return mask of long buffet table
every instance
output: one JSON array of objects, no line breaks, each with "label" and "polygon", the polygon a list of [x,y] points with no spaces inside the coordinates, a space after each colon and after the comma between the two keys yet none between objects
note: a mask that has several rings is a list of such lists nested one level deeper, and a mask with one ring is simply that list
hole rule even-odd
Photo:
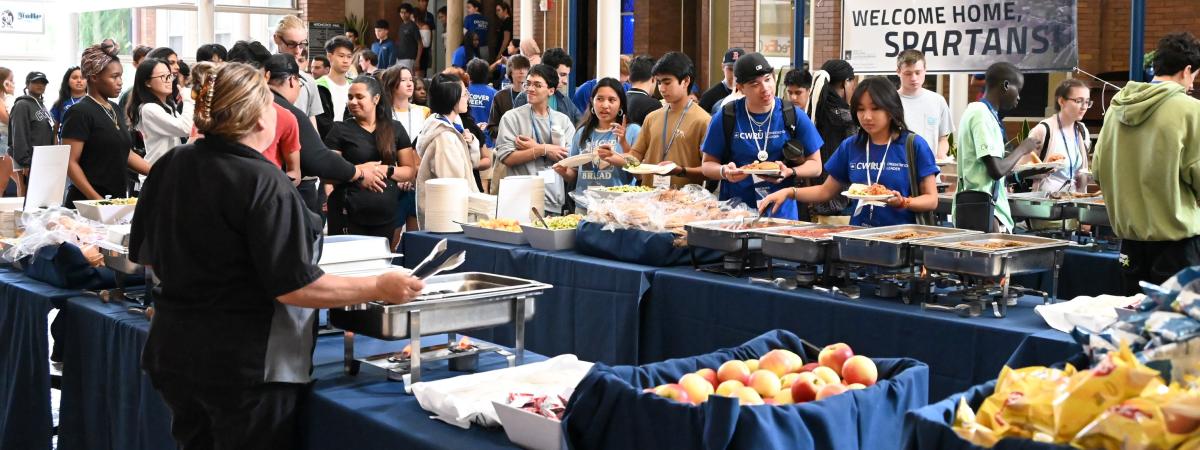
[{"label": "long buffet table", "polygon": [[[567,252],[551,252],[469,239],[459,234],[415,233],[404,235],[405,265],[412,267],[439,239],[449,239],[451,248],[467,248],[469,257],[460,271],[483,271],[539,280],[556,286],[537,299],[537,314],[527,327],[526,348],[545,355],[574,353],[582,359],[613,364],[634,364],[698,354],[741,343],[775,327],[791,330],[817,343],[848,342],[860,353],[878,357],[907,356],[929,363],[931,401],[995,377],[1005,361],[1026,365],[1059,362],[1078,350],[1066,335],[1049,329],[1034,315],[1028,298],[1006,318],[960,318],[945,313],[925,312],[895,300],[866,299],[852,302],[805,290],[787,291],[750,284],[747,280],[696,272],[689,267],[663,268],[615,262]],[[136,365],[149,323],[118,304],[103,304],[93,297],[71,298],[79,292],[56,289],[11,271],[0,270],[0,335],[7,343],[0,381],[0,448],[48,448],[51,437],[45,317],[50,308],[65,306],[62,314],[72,330],[63,340],[68,346],[60,437],[62,448],[169,448],[167,411]],[[402,387],[367,369],[357,379],[340,376],[341,339],[323,337],[317,348],[318,380],[304,414],[308,448],[362,446],[370,442],[405,443],[431,447],[483,448],[509,445],[501,430],[462,430],[428,420],[413,398],[398,394]],[[1114,271],[1115,255],[1072,251],[1064,268],[1064,283],[1079,280],[1079,288],[1064,286],[1063,291],[1095,289],[1097,268]],[[471,332],[476,338],[512,345],[511,327]],[[500,364],[485,358],[482,366]]]},{"label": "long buffet table", "polygon": [[[67,346],[63,385],[59,449],[77,449],[150,450],[176,447],[169,431],[170,413],[140,368],[139,357],[149,330],[149,321],[142,315],[129,312],[122,303],[102,303],[93,297],[76,297],[67,300],[64,312],[71,326],[64,339]],[[302,403],[302,412],[297,427],[303,434],[303,449],[445,448],[450,449],[514,448],[502,430],[476,427],[466,430],[429,418],[413,396],[404,394],[403,383],[388,381],[382,370],[365,364],[357,376],[343,376],[342,371],[342,339],[338,334],[318,338],[314,359],[314,376],[317,380]],[[358,336],[355,344],[361,355],[400,350],[405,341],[386,342]],[[444,361],[429,364],[424,375],[430,381],[460,374],[446,370]],[[480,357],[480,371],[505,367],[504,358],[489,352]],[[526,350],[526,361],[545,360],[544,356]],[[445,337],[429,336],[434,342]]]}]

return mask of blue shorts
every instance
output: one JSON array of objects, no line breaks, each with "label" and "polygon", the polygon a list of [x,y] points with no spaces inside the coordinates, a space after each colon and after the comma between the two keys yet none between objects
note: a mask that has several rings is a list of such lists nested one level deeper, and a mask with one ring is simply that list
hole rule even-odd
[{"label": "blue shorts", "polygon": [[400,190],[398,198],[399,206],[397,211],[396,224],[397,228],[403,227],[409,217],[416,217],[417,213],[416,206],[416,193],[412,190]]}]

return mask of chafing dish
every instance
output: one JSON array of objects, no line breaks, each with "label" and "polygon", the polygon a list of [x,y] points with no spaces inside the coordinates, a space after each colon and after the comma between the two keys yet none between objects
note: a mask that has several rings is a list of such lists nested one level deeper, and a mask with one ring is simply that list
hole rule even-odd
[{"label": "chafing dish", "polygon": [[[534,316],[534,298],[553,286],[535,281],[484,273],[468,272],[434,276],[427,279],[424,293],[412,302],[400,305],[377,302],[370,302],[330,310],[329,319],[332,325],[345,330],[345,365],[347,373],[357,374],[359,363],[363,361],[388,369],[390,379],[404,379],[411,382],[419,382],[421,360],[447,359],[432,354],[428,355],[421,346],[422,335],[456,332],[511,324],[515,325],[516,347],[516,359],[510,358],[509,365],[521,364],[523,360],[525,322]],[[360,360],[354,357],[354,337],[355,333],[387,341],[409,338],[414,357],[397,362],[378,355]],[[499,347],[482,349],[496,351]]]},{"label": "chafing dish", "polygon": [[1072,218],[1074,214],[1074,199],[1068,194],[1056,199],[1046,192],[1027,192],[1023,193],[1014,193],[1009,196],[1009,203],[1013,219],[1061,220],[1065,218]]},{"label": "chafing dish", "polygon": [[1102,196],[1090,198],[1076,199],[1074,204],[1078,211],[1078,219],[1081,224],[1097,225],[1104,226],[1112,226],[1107,211],[1107,207]]},{"label": "chafing dish", "polygon": [[1035,236],[990,233],[983,234],[953,236],[925,239],[913,243],[921,252],[923,265],[931,271],[952,273],[989,279],[998,279],[1002,287],[999,301],[993,302],[994,315],[1004,318],[1009,301],[1010,276],[1028,273],[1052,272],[1051,291],[1044,301],[1057,300],[1058,274],[1062,263],[1064,250],[1073,244],[1068,241]]},{"label": "chafing dish", "polygon": [[114,288],[92,292],[104,302],[115,300],[126,300],[141,304],[141,306],[149,306],[150,302],[146,292],[132,293],[128,292],[128,278],[132,276],[146,278],[147,272],[144,266],[132,261],[129,256],[129,226],[122,227],[113,225],[107,231],[107,239],[97,242],[96,246],[101,254],[105,266],[114,272]]},{"label": "chafing dish", "polygon": [[774,218],[740,218],[723,220],[694,222],[685,225],[688,245],[692,247],[706,248],[730,253],[745,250],[756,250],[761,248],[761,238],[756,232],[757,230],[787,226],[805,225],[805,222]]},{"label": "chafing dish", "polygon": [[[910,244],[914,241],[925,238],[979,234],[978,231],[919,225],[895,225],[883,227],[869,228],[835,234],[834,238],[838,245],[838,252],[841,260],[856,263],[873,265],[888,268],[896,268],[910,266],[913,262],[913,254],[910,250]],[[904,238],[894,238],[899,234],[915,233],[916,236]]]},{"label": "chafing dish", "polygon": [[948,216],[951,214],[953,207],[955,193],[951,192],[938,193],[938,205],[934,213],[941,216]]},{"label": "chafing dish", "polygon": [[799,236],[787,233],[791,231],[819,231],[840,230],[846,228],[862,228],[845,226],[818,224],[807,225],[792,227],[768,228],[754,232],[763,237],[762,250],[766,256],[783,260],[811,264],[823,264],[837,259],[837,247],[832,235],[828,234],[821,236]]}]

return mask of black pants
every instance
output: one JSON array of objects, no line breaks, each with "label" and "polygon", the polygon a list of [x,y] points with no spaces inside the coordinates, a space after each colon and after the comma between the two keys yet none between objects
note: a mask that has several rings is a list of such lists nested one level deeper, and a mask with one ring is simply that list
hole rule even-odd
[{"label": "black pants", "polygon": [[1124,295],[1132,295],[1142,292],[1139,286],[1139,281],[1145,281],[1156,284],[1161,284],[1184,268],[1200,264],[1200,235],[1179,241],[1144,241],[1122,240],[1120,249],[1123,275],[1122,287]]},{"label": "black pants", "polygon": [[298,400],[305,385],[289,383],[269,383],[247,388],[216,388],[201,386],[175,378],[151,375],[151,380],[172,412],[171,433],[181,450],[228,450],[243,449],[266,450],[271,449],[288,450],[297,448],[296,427]]}]

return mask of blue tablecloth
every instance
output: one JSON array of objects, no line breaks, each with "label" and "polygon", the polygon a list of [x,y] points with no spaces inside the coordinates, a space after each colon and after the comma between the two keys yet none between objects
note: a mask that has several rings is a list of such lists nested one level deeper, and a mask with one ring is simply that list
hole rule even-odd
[{"label": "blue tablecloth", "polygon": [[774,329],[790,330],[819,346],[840,341],[849,344],[857,353],[872,357],[909,357],[930,365],[930,398],[935,400],[993,378],[1027,336],[1036,335],[1022,358],[1047,364],[1060,361],[1078,351],[1067,335],[1048,328],[1032,309],[1041,299],[1023,298],[1019,307],[1008,308],[1008,317],[1000,320],[989,315],[965,319],[948,313],[922,311],[917,305],[906,305],[899,301],[868,298],[853,300],[832,297],[803,288],[792,291],[752,284],[748,280],[678,268],[656,271],[649,298],[644,302],[640,351],[640,361],[647,362],[707,353],[716,349],[734,346]]},{"label": "blue tablecloth", "polygon": [[[638,360],[640,302],[649,289],[652,276],[660,268],[594,258],[569,251],[547,252],[524,246],[516,246],[472,239],[460,234],[439,234],[424,232],[404,233],[402,244],[406,267],[412,268],[424,258],[440,239],[449,239],[449,249],[467,249],[467,260],[457,271],[480,271],[540,281],[555,286],[537,298],[535,316],[526,326],[526,348],[545,355],[572,353],[584,360],[612,364],[636,364]],[[483,339],[505,345],[514,345],[512,326],[472,332]]]},{"label": "blue tablecloth", "polygon": [[[128,312],[121,303],[104,304],[94,298],[69,299],[64,312],[71,321],[64,374],[59,445],[62,449],[110,449],[125,450],[174,448],[175,444],[169,433],[170,412],[139,367],[138,359],[149,330],[149,322],[142,316]],[[514,448],[502,430],[475,427],[465,430],[431,419],[412,396],[404,394],[402,383],[388,381],[383,371],[367,365],[354,377],[342,375],[343,338],[339,335],[319,337],[314,357],[314,376],[317,380],[301,407],[300,428],[305,449],[438,448],[456,449]],[[358,336],[355,349],[359,357],[402,349],[406,341],[386,342]],[[428,381],[460,375],[446,370],[446,361],[427,364],[423,374]],[[505,359],[493,353],[480,358],[480,371],[505,367]],[[543,356],[527,351],[526,362],[545,360]],[[430,336],[423,342],[436,343],[445,336]]]},{"label": "blue tablecloth", "polygon": [[806,355],[806,359],[816,359],[816,349],[807,352],[801,340],[792,333],[776,329],[740,346],[690,358],[670,360],[638,367],[613,367],[597,364],[580,383],[570,401],[563,425],[568,440],[576,449],[645,448],[736,449],[782,448],[799,449],[868,449],[891,448],[899,441],[905,412],[927,404],[928,366],[911,359],[874,359],[879,369],[880,382],[863,390],[855,390],[817,402],[775,406],[742,406],[734,399],[716,396],[697,406],[660,398],[641,389],[675,381],[682,375],[703,368],[715,368],[727,360],[757,358],[773,349],[782,348]]},{"label": "blue tablecloth", "polygon": [[[1122,273],[1118,252],[1114,251],[1096,252],[1077,249],[1068,249],[1065,253],[1060,275],[1058,297],[1063,300],[1069,300],[1078,296],[1122,295]],[[1014,283],[1029,288],[1043,290],[1049,293],[1051,288],[1052,276],[1048,273],[1014,276]]]},{"label": "blue tablecloth", "polygon": [[56,288],[47,284],[33,280],[10,268],[0,268],[0,347],[5,349],[0,354],[0,449],[47,449],[51,447],[52,425],[50,398],[49,352],[47,316],[50,310],[61,306],[67,297],[78,295],[79,291]]}]

